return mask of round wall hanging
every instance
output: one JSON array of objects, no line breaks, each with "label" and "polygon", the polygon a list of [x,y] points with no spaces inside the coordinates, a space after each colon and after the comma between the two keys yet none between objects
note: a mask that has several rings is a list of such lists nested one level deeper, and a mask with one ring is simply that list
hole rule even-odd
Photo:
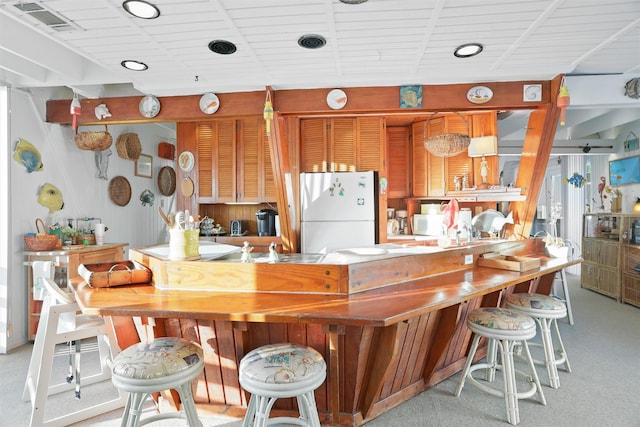
[{"label": "round wall hanging", "polygon": [[488,102],[493,98],[493,93],[491,89],[485,86],[475,86],[470,89],[467,93],[467,99],[471,102],[475,104],[483,104]]},{"label": "round wall hanging", "polygon": [[118,176],[113,178],[110,182],[109,187],[109,192],[110,198],[116,205],[121,206],[125,206],[129,203],[131,196],[131,187],[129,182],[124,176]]},{"label": "round wall hanging", "polygon": [[189,172],[193,169],[195,161],[194,154],[189,151],[183,151],[178,157],[178,164],[180,168],[183,172]]},{"label": "round wall hanging", "polygon": [[181,183],[181,190],[182,194],[186,197],[190,197],[193,195],[194,191],[194,184],[192,180],[188,177],[185,177],[183,181]]},{"label": "round wall hanging", "polygon": [[176,186],[176,174],[174,169],[170,166],[164,166],[159,170],[157,179],[157,183],[160,193],[165,196],[171,196],[175,192]]},{"label": "round wall hanging", "polygon": [[139,110],[142,116],[146,118],[152,118],[158,115],[160,111],[160,101],[155,96],[151,95],[145,95],[141,100],[139,104]]},{"label": "round wall hanging", "polygon": [[215,113],[218,109],[220,105],[219,99],[216,94],[209,92],[202,95],[201,100],[200,98],[199,106],[202,112],[206,114],[211,114]]},{"label": "round wall hanging", "polygon": [[332,89],[327,95],[326,101],[328,106],[333,109],[342,109],[346,105],[347,101],[347,96],[343,90],[339,89]]}]

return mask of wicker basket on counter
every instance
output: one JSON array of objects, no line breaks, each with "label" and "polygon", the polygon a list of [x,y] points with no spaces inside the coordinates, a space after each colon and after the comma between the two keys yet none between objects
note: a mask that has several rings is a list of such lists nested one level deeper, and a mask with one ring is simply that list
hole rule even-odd
[{"label": "wicker basket on counter", "polygon": [[107,149],[112,145],[113,139],[111,135],[109,134],[107,126],[105,124],[105,131],[89,131],[76,133],[75,138],[76,147],[82,150],[99,151],[103,151]]},{"label": "wicker basket on counter", "polygon": [[141,153],[142,149],[140,141],[138,135],[135,133],[124,133],[119,136],[116,143],[116,147],[119,157],[129,160],[137,160]]},{"label": "wicker basket on counter", "polygon": [[[37,234],[28,234],[24,235],[24,242],[29,251],[48,251],[56,249],[59,245],[61,243],[57,235],[46,233],[46,228],[42,219],[37,218],[35,223],[36,223]],[[42,231],[40,230],[40,226],[42,226]]]}]

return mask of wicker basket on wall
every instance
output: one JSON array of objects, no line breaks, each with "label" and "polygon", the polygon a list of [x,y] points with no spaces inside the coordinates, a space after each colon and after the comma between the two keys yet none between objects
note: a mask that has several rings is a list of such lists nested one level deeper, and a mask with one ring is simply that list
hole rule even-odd
[{"label": "wicker basket on wall", "polygon": [[109,133],[106,124],[105,127],[105,131],[96,131],[78,132],[75,136],[76,147],[82,150],[101,151],[108,149],[112,145],[113,139]]},{"label": "wicker basket on wall", "polygon": [[140,141],[138,135],[135,133],[124,133],[119,136],[116,143],[116,146],[119,157],[129,160],[137,160],[140,155],[142,150]]}]

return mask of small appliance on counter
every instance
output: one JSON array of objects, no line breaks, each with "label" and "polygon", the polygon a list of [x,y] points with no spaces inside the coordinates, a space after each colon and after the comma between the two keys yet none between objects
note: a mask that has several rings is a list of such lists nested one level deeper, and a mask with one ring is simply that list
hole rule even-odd
[{"label": "small appliance on counter", "polygon": [[265,208],[260,210],[256,212],[257,224],[258,232],[258,236],[276,236],[276,229],[275,220],[277,212],[272,209]]},{"label": "small appliance on counter", "polygon": [[408,230],[407,210],[397,210],[396,213],[396,219],[398,220],[399,226],[399,230],[400,234],[407,234]]},{"label": "small appliance on counter", "polygon": [[387,234],[391,236],[399,234],[399,223],[397,219],[395,217],[395,209],[393,208],[388,208],[387,211]]},{"label": "small appliance on counter", "polygon": [[237,237],[246,235],[248,231],[248,225],[246,220],[231,220],[230,225],[230,236],[233,237]]}]

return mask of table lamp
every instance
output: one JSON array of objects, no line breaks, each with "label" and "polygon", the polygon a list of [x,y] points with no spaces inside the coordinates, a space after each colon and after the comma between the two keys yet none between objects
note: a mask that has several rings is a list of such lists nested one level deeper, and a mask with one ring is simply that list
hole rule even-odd
[{"label": "table lamp", "polygon": [[471,157],[482,157],[480,173],[482,181],[483,182],[477,185],[477,189],[488,189],[490,185],[487,183],[488,169],[488,165],[485,156],[490,155],[497,155],[498,151],[497,136],[483,136],[470,139],[470,144],[468,148],[468,155]]}]

